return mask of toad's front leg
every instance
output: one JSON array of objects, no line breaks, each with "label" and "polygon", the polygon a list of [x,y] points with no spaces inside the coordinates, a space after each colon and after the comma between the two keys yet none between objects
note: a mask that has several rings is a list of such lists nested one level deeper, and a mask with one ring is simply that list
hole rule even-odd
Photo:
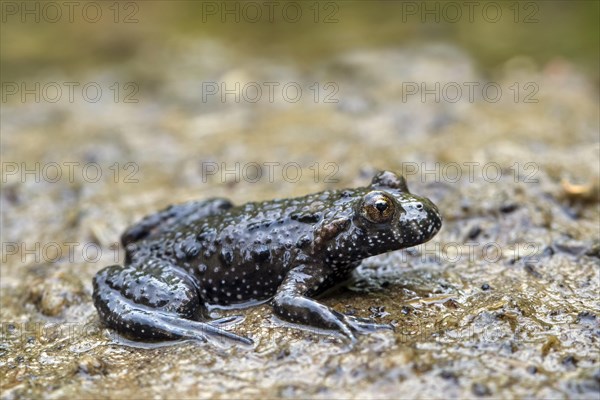
[{"label": "toad's front leg", "polygon": [[274,304],[274,313],[283,320],[316,328],[340,332],[355,342],[355,333],[364,333],[381,329],[394,329],[390,324],[377,324],[342,314],[308,297],[312,294],[320,292],[329,275],[327,267],[301,265],[289,271],[279,288],[273,300]]}]

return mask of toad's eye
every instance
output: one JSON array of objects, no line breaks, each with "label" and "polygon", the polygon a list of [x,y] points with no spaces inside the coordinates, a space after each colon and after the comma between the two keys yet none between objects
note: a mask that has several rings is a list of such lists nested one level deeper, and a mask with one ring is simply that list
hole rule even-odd
[{"label": "toad's eye", "polygon": [[360,211],[361,215],[369,221],[373,223],[384,223],[389,221],[393,216],[396,207],[392,199],[387,194],[378,191],[374,191],[367,194],[363,199]]}]

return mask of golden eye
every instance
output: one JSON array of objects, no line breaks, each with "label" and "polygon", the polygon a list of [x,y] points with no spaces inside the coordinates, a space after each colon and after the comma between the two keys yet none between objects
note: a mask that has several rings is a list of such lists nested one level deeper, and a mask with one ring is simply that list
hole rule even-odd
[{"label": "golden eye", "polygon": [[393,217],[395,209],[395,205],[390,197],[382,192],[370,192],[364,197],[361,209],[361,215],[369,221],[373,223],[384,223],[389,221]]}]

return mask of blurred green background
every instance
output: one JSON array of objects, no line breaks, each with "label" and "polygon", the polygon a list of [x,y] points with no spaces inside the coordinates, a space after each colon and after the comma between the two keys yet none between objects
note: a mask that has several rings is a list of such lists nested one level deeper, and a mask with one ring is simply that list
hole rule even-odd
[{"label": "blurred green background", "polygon": [[[556,57],[564,57],[579,65],[598,83],[599,1],[558,1],[442,2],[380,1],[305,2],[299,7],[302,13],[297,19],[294,14],[298,2],[280,1],[273,8],[272,18],[265,2],[231,2],[169,1],[120,2],[118,6],[104,4],[101,8],[104,13],[98,22],[90,23],[82,17],[85,1],[73,10],[73,23],[68,20],[66,6],[62,7],[63,16],[56,22],[51,22],[55,14],[53,9],[40,9],[40,23],[33,23],[35,15],[27,15],[25,24],[21,22],[21,9],[13,15],[11,6],[24,7],[20,2],[3,2],[2,45],[2,78],[6,81],[38,74],[43,70],[57,68],[70,75],[75,75],[87,69],[117,62],[127,63],[141,46],[168,47],[174,38],[189,37],[217,37],[240,54],[240,60],[246,55],[288,59],[298,65],[309,67],[323,57],[355,48],[367,48],[433,41],[449,42],[467,50],[483,70],[488,70],[517,55],[527,55],[542,64]],[[224,10],[236,10],[238,21],[235,14],[220,14]],[[86,13],[93,18],[92,8]]]}]

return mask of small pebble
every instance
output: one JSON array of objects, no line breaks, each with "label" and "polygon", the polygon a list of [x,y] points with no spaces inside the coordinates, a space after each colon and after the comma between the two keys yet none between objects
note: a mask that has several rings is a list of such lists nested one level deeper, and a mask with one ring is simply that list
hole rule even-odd
[{"label": "small pebble", "polygon": [[491,391],[485,384],[479,383],[474,383],[471,388],[474,395],[481,397],[485,396],[489,396],[491,395]]},{"label": "small pebble", "polygon": [[538,372],[538,368],[535,366],[528,366],[527,368],[527,372],[531,374],[536,374]]}]

